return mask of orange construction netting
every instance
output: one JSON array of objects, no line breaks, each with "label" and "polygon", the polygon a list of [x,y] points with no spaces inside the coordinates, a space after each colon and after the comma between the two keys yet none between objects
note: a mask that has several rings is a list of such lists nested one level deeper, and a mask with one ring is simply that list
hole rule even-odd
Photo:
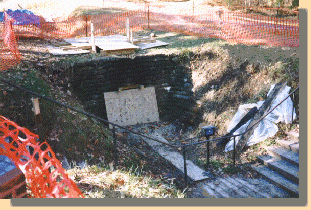
[{"label": "orange construction netting", "polygon": [[[15,123],[1,116],[0,117],[0,155],[4,155],[10,158],[15,164],[25,175],[28,185],[32,192],[32,196],[38,198],[75,198],[84,197],[83,195],[76,185],[68,176],[63,169],[59,160],[57,160],[53,151],[46,141],[42,143],[39,140],[39,136],[32,133],[28,130],[19,126]],[[4,23],[2,37],[0,45],[0,70],[6,70],[18,64],[22,60],[18,47],[17,41],[13,29],[13,24],[14,20],[5,13]]]},{"label": "orange construction netting", "polygon": [[47,142],[39,142],[39,136],[32,133],[27,129],[19,126],[15,123],[9,120],[4,117],[0,116],[0,155],[4,155],[10,158],[15,164],[25,175],[28,185],[32,192],[32,196],[38,198],[83,198],[84,196],[73,181],[68,176],[63,169],[59,160],[57,160],[53,151]]},{"label": "orange construction netting", "polygon": [[5,70],[14,66],[20,63],[21,59],[21,55],[18,49],[18,47],[15,35],[13,31],[13,25],[14,19],[10,18],[5,12],[4,20],[4,24],[2,24],[2,29],[3,27],[2,33],[0,37],[0,71]]},{"label": "orange construction netting", "polygon": [[42,17],[40,27],[33,25],[14,25],[14,31],[17,37],[31,37],[47,39],[56,38],[65,38],[86,36],[90,36],[90,26],[93,22],[95,30],[95,36],[100,36],[125,33],[125,28],[126,19],[130,18],[130,26],[133,32],[143,30],[148,28],[150,29],[181,33],[203,37],[220,38],[235,43],[276,46],[299,47],[299,20],[295,16],[285,18],[265,15],[247,13],[240,11],[231,11],[225,8],[210,7],[192,14],[191,10],[182,12],[178,14],[163,13],[152,6],[151,8],[112,14],[92,15],[63,18],[54,19],[54,22],[46,22]]},{"label": "orange construction netting", "polygon": [[231,43],[238,43],[250,45],[265,45],[272,46],[295,47],[299,47],[299,20],[291,18],[285,18],[246,13],[238,11],[230,11],[224,8],[211,8],[195,15],[187,14],[173,14],[175,15],[153,12],[149,12],[149,22],[148,24],[150,29],[177,32],[189,35],[193,35],[203,37],[220,38],[226,40]]}]

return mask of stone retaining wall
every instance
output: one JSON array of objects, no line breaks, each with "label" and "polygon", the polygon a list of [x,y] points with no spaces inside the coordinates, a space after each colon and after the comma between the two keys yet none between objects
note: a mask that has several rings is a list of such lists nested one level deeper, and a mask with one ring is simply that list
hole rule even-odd
[{"label": "stone retaining wall", "polygon": [[173,121],[179,119],[184,122],[191,122],[192,114],[192,108],[194,104],[193,94],[192,90],[191,71],[185,67],[179,64],[178,58],[173,55],[168,56],[164,55],[156,55],[154,56],[138,56],[134,58],[107,58],[79,63],[74,64],[72,67],[74,74],[71,83],[75,93],[85,106],[87,110],[99,116],[107,119],[106,114],[104,96],[104,92],[118,91],[119,87],[123,87],[129,84],[138,84],[146,87],[155,86],[156,94],[160,117],[163,120]]}]

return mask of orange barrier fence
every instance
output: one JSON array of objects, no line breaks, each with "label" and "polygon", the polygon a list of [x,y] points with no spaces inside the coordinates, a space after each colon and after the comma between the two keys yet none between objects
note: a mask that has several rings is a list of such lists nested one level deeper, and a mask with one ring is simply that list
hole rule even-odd
[{"label": "orange barrier fence", "polygon": [[72,17],[65,19],[58,18],[53,22],[46,22],[42,17],[40,27],[38,27],[35,25],[14,25],[14,31],[17,37],[22,38],[41,38],[45,39],[60,38],[66,38],[87,36],[91,36],[90,25],[92,22],[96,28],[95,35],[100,36],[116,34],[125,33],[125,27],[126,19],[130,17],[130,26],[133,31],[143,30],[146,23],[146,14],[143,10],[133,11],[120,13],[99,15],[90,15],[84,16]]},{"label": "orange barrier fence", "polygon": [[41,143],[38,136],[32,133],[28,130],[19,126],[15,123],[1,116],[0,117],[0,155],[4,155],[10,158],[15,164],[25,175],[28,184],[34,197],[39,198],[83,198],[84,196],[73,181],[67,175],[61,165],[60,161],[56,159],[55,155],[50,146],[45,142]]},{"label": "orange barrier fence", "polygon": [[125,33],[126,29],[125,24],[128,17],[130,20],[130,27],[134,32],[148,28],[158,30],[162,30],[206,37],[220,38],[234,43],[253,44],[276,46],[299,47],[299,21],[296,17],[289,18],[285,18],[246,13],[239,11],[232,11],[222,8],[211,7],[203,10],[197,11],[193,14],[189,11],[185,11],[177,15],[173,15],[161,12],[152,12],[157,9],[152,8],[120,13],[71,17],[67,19],[56,19],[55,22],[46,22],[42,19],[40,28],[34,25],[18,26],[14,26],[14,31],[18,37],[62,38],[90,36],[90,27],[91,21],[94,25],[96,36],[100,36]]},{"label": "orange barrier fence", "polygon": [[168,15],[160,13],[155,13],[151,12],[149,15],[149,22],[148,24],[151,29],[160,30],[173,31],[191,35],[195,35],[205,37],[221,38],[233,43],[237,43],[261,45],[279,46],[298,47],[299,45],[299,20],[274,17],[252,14],[247,14],[242,12],[223,10],[211,10],[204,13],[195,15]]},{"label": "orange barrier fence", "polygon": [[18,47],[15,35],[13,29],[13,24],[14,20],[8,17],[6,13],[5,14],[5,22],[6,23],[2,24],[2,28],[1,32],[2,32],[0,39],[0,71],[5,70],[14,66],[21,62],[21,55],[18,49]]}]

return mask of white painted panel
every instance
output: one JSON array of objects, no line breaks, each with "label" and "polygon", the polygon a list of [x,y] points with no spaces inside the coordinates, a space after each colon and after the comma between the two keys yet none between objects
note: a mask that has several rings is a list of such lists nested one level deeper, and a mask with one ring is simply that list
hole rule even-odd
[{"label": "white painted panel", "polygon": [[126,90],[119,92],[110,92],[104,93],[107,115],[109,121],[123,126],[140,124],[143,123],[147,123],[159,121],[159,117],[158,108],[157,104],[155,91],[154,87],[150,87],[142,89],[136,89]]}]

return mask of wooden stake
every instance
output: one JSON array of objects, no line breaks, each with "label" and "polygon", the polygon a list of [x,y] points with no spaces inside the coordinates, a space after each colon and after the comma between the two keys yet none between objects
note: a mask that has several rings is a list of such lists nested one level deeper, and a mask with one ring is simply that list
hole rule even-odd
[{"label": "wooden stake", "polygon": [[133,45],[133,33],[131,28],[130,31],[130,41]]},{"label": "wooden stake", "polygon": [[34,111],[36,124],[38,125],[42,123],[41,115],[40,110],[39,99],[37,98],[33,99],[33,98],[31,99],[33,104],[33,108],[32,110]]},{"label": "wooden stake", "polygon": [[92,52],[96,52],[95,39],[94,25],[95,24],[91,23],[91,40]]},{"label": "wooden stake", "polygon": [[126,28],[127,38],[129,42],[130,40],[130,31],[129,22],[129,18],[127,18],[126,23]]}]

